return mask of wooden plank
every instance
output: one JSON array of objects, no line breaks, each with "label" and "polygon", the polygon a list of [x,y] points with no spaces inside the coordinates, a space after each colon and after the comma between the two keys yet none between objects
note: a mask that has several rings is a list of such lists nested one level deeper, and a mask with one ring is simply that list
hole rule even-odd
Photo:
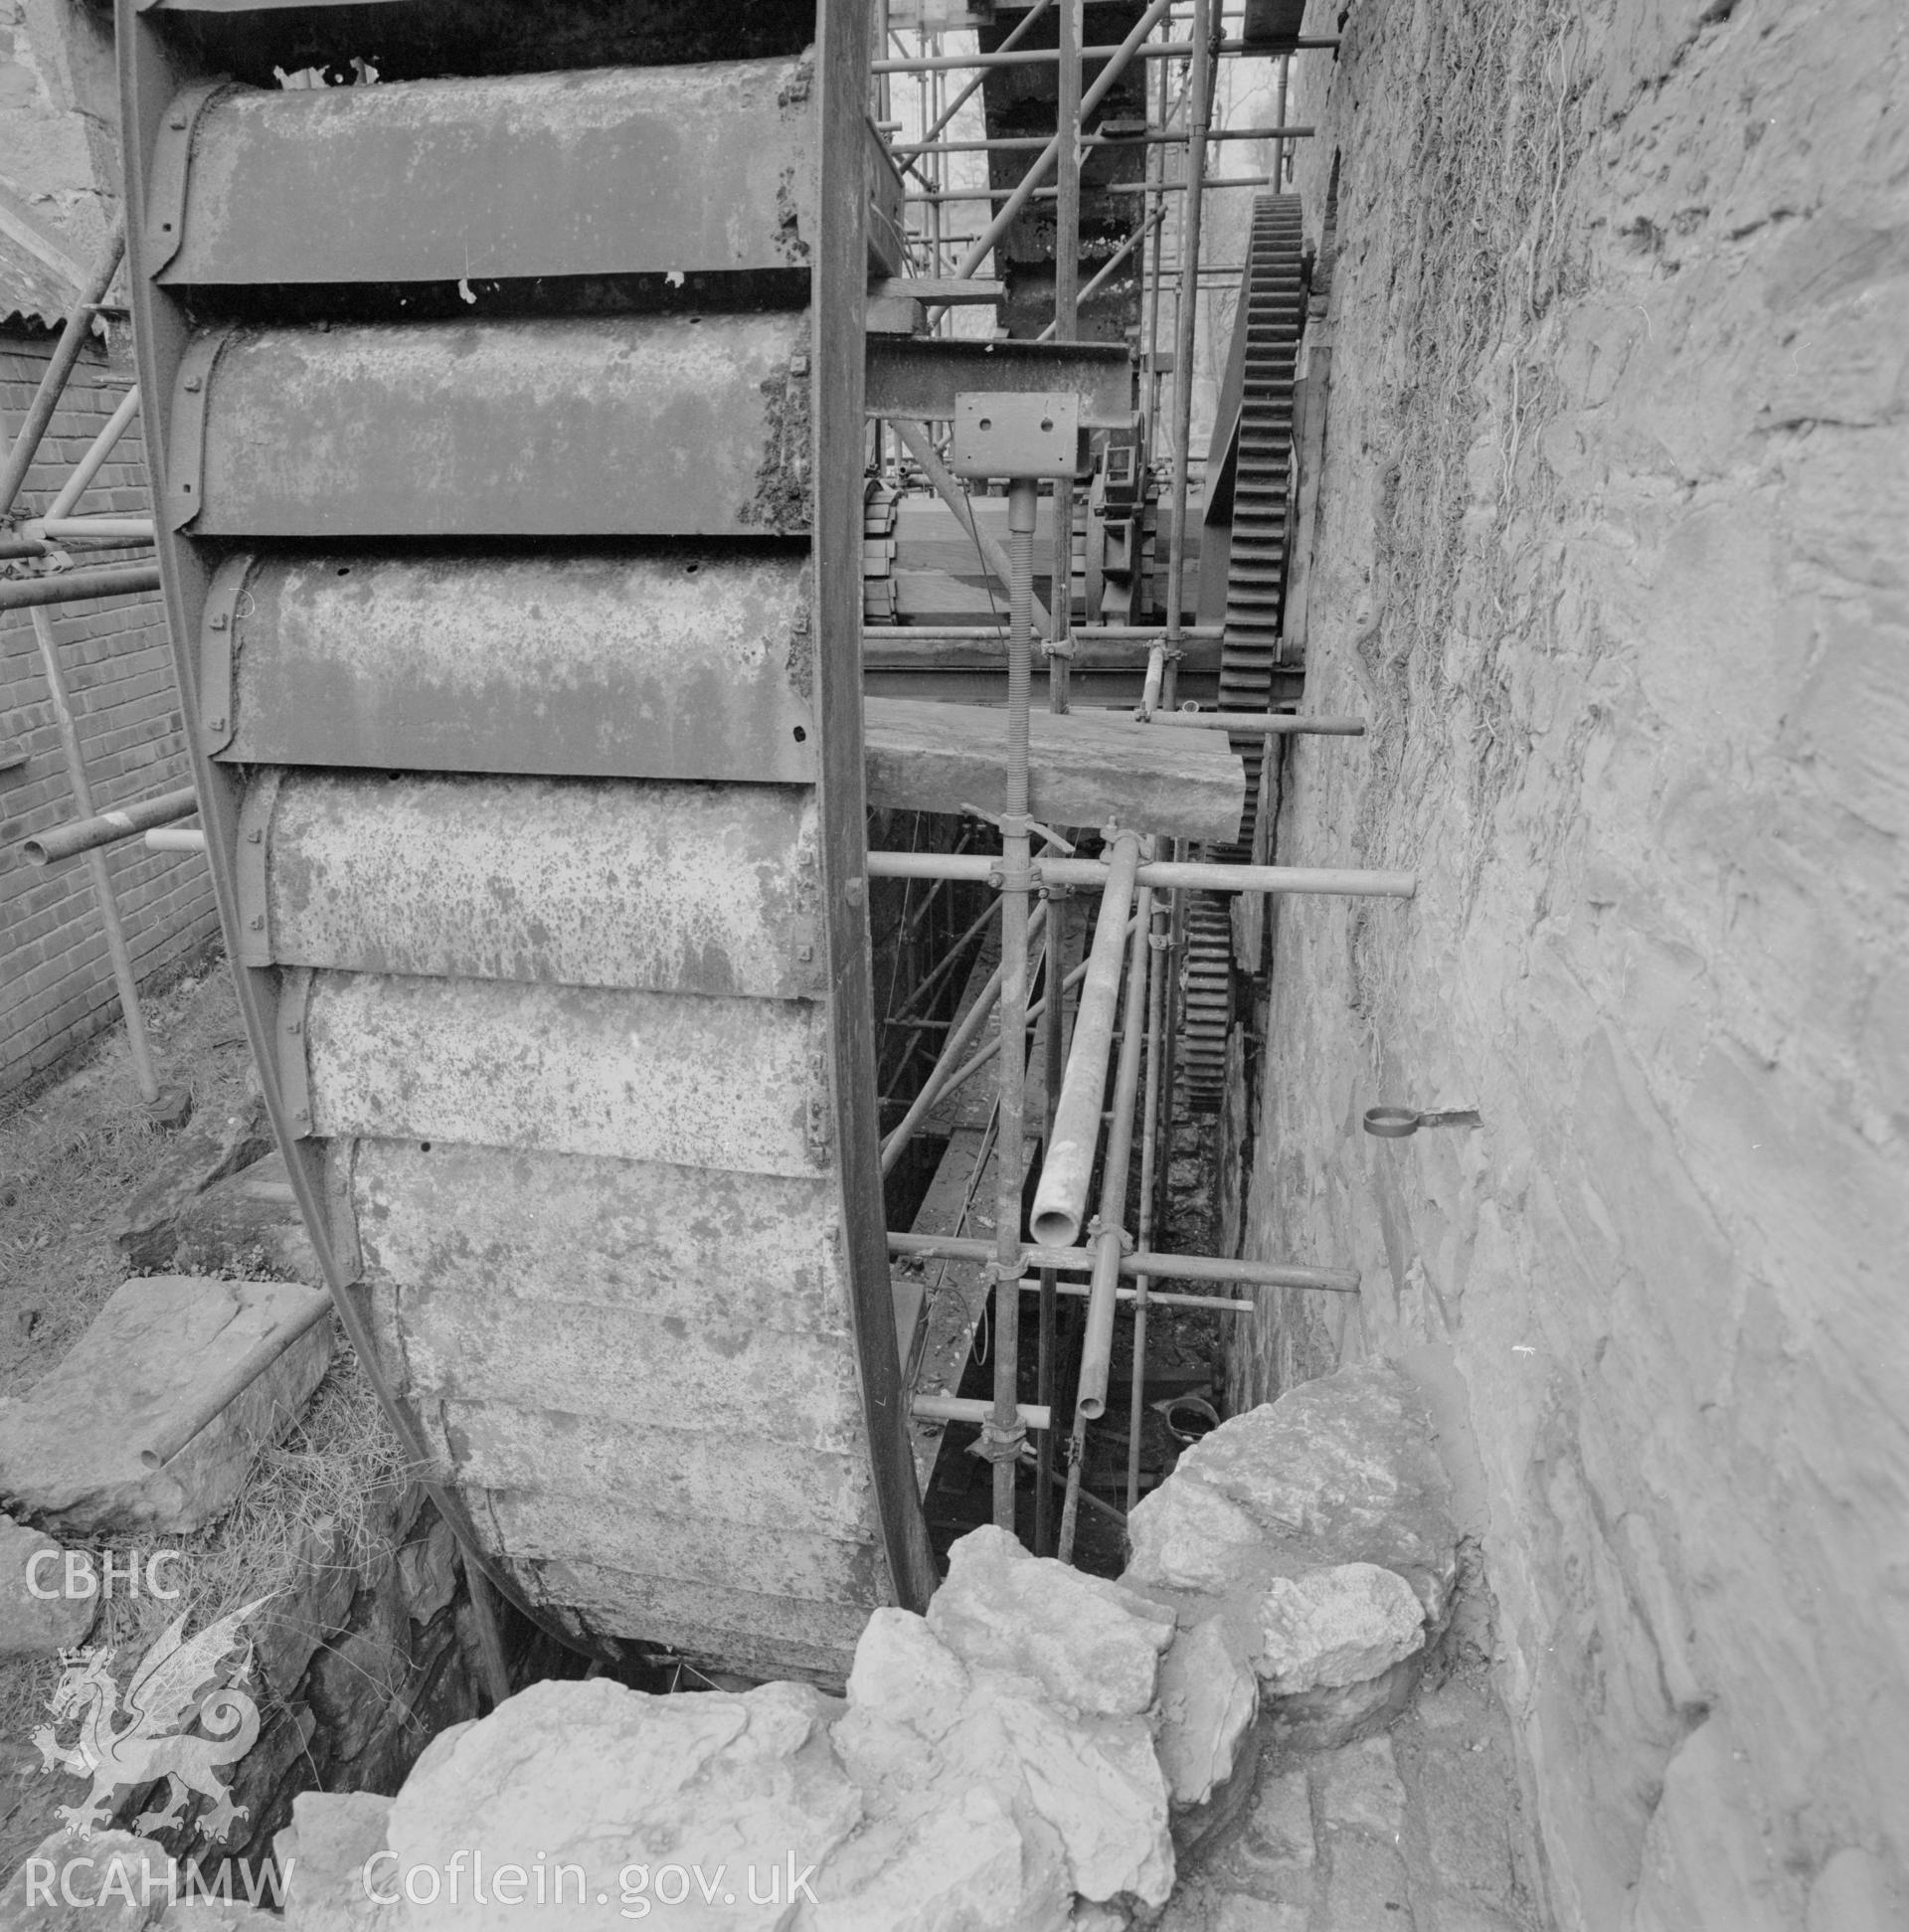
[{"label": "wooden plank", "polygon": [[[1215,732],[1157,732],[1118,717],[1073,713],[1035,716],[1030,725],[1030,809],[1035,817],[1056,825],[1100,826],[1110,818],[1147,833],[1226,843],[1237,836],[1245,798],[1244,764]],[[893,698],[869,698],[864,709],[868,797],[872,807],[954,811],[966,802],[994,812],[1001,809],[1005,790],[1006,731],[1003,713],[988,708]]]}]

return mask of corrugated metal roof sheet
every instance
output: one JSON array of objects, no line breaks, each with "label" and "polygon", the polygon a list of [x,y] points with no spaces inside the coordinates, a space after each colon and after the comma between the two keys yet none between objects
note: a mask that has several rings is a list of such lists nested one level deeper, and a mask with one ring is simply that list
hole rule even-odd
[{"label": "corrugated metal roof sheet", "polygon": [[22,321],[49,328],[60,325],[78,292],[67,278],[0,227],[0,327],[17,326]]}]

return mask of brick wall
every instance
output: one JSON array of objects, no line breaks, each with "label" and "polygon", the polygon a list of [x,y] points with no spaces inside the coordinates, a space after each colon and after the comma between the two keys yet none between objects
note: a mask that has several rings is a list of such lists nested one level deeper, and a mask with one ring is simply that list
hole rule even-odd
[{"label": "brick wall", "polygon": [[[29,613],[0,614],[0,761],[25,751],[27,763],[0,775],[0,1097],[14,1090],[119,1016],[111,970],[84,860],[34,867],[19,857],[19,842],[77,815]],[[123,803],[191,783],[162,608],[152,595],[62,605],[52,611],[97,808]],[[194,854],[149,853],[135,840],[108,849],[107,858],[135,966],[141,980],[200,949],[218,929],[206,862]],[[110,346],[89,345],[74,374],[23,492],[20,508],[37,514],[89,445],[133,380],[128,342],[120,328]],[[79,505],[77,513],[148,512],[150,503],[143,439],[135,423]],[[48,332],[0,332],[0,422],[9,438],[22,420],[56,338]]]}]

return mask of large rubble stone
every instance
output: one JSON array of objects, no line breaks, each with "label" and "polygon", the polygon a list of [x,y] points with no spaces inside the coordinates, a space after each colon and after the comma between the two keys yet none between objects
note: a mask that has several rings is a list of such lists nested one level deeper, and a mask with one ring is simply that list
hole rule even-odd
[{"label": "large rubble stone", "polygon": [[118,1831],[96,1832],[82,1842],[61,1830],[34,1846],[0,1892],[0,1932],[141,1932],[159,1922],[172,1903],[175,1869],[171,1857],[158,1843]]},{"label": "large rubble stone", "polygon": [[[822,1926],[835,1898],[851,1925],[893,1893],[893,1861],[933,1857],[917,1872],[923,1898],[937,1901],[922,1925],[1060,1927],[1076,1895],[1102,1902],[1128,1894],[1158,1905],[1169,1893],[1174,1869],[1167,1793],[1148,1723],[1161,1650],[1173,1635],[1169,1614],[1115,1587],[1029,1556],[992,1528],[971,1533],[951,1552],[951,1573],[924,1620],[902,1611],[878,1611],[863,1635],[848,1684],[848,1710],[834,1727],[835,1750],[866,1797],[872,1822],[827,1870]],[[1019,1841],[1014,1859],[1005,1857],[1003,1819]],[[965,1793],[989,1793],[989,1806],[965,1806]]]},{"label": "large rubble stone", "polygon": [[96,1620],[99,1604],[98,1595],[66,1595],[65,1549],[59,1543],[0,1514],[0,1660],[29,1656],[49,1656],[81,1644]]},{"label": "large rubble stone", "polygon": [[332,1323],[322,1317],[163,1468],[149,1470],[140,1459],[278,1323],[296,1319],[311,1307],[316,1290],[296,1284],[155,1277],[128,1281],[112,1296],[76,1346],[25,1398],[0,1398],[0,1489],[17,1510],[66,1535],[189,1533],[217,1519],[235,1500],[257,1449],[281,1434],[302,1410],[332,1358]]},{"label": "large rubble stone", "polygon": [[1246,1733],[1258,1711],[1259,1694],[1255,1669],[1238,1655],[1238,1645],[1229,1639],[1224,1618],[1213,1616],[1177,1636],[1161,1669],[1158,1755],[1175,1807],[1203,1807],[1232,1775]]},{"label": "large rubble stone", "polygon": [[1174,1615],[1155,1603],[1052,1559],[1035,1558],[1006,1530],[990,1525],[972,1531],[952,1546],[948,1575],[929,1606],[928,1626],[941,1643],[967,1663],[1034,1678],[1053,1698],[1078,1710],[1110,1715],[1139,1713],[1152,1704],[1159,1657],[1173,1637]]},{"label": "large rubble stone", "polygon": [[1273,1578],[1259,1612],[1264,1644],[1255,1668],[1275,1693],[1293,1693],[1323,1687],[1336,1688],[1374,1678],[1424,1646],[1424,1610],[1410,1583],[1393,1571],[1362,1561],[1313,1572],[1297,1579]]},{"label": "large rubble stone", "polygon": [[[536,1683],[423,1758],[392,1808],[379,1889],[408,1894],[397,1924],[407,1928],[564,1928],[631,1923],[641,1903],[669,1905],[679,1882],[688,1889],[664,1922],[764,1931],[789,1923],[788,1901],[818,1888],[815,1872],[862,1819],[862,1798],[838,1765],[822,1724],[827,1702],[809,1686],[778,1682],[745,1693],[651,1696],[602,1679]],[[568,1879],[563,1898],[537,1896],[538,1873],[580,1867],[585,1898]],[[484,1900],[477,1899],[477,1852],[482,1851]],[[751,1903],[751,1884],[759,1895],[775,1891],[775,1903]]]},{"label": "large rubble stone", "polygon": [[1450,1490],[1424,1405],[1408,1380],[1388,1363],[1366,1363],[1300,1384],[1277,1401],[1233,1418],[1185,1451],[1172,1477],[1137,1504],[1128,1524],[1133,1556],[1124,1581],[1136,1585],[1220,1594],[1239,1586],[1350,1562],[1374,1563],[1406,1577],[1435,1626],[1442,1623],[1457,1572],[1457,1534],[1452,1522]]},{"label": "large rubble stone", "polygon": [[287,1874],[283,1932],[370,1932],[395,1925],[398,1908],[374,1903],[365,1880],[369,1870],[375,1884],[384,1873],[372,1863],[387,1847],[387,1828],[395,1800],[368,1792],[337,1794],[308,1791],[293,1797],[291,1824],[273,1838],[273,1850],[279,1869]]}]

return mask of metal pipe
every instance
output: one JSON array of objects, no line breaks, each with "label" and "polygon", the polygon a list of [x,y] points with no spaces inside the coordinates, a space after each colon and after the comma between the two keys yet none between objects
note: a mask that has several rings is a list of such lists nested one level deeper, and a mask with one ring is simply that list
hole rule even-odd
[{"label": "metal pipe", "polygon": [[1118,1285],[1121,1271],[1128,1176],[1133,1142],[1134,1116],[1138,1093],[1150,954],[1151,892],[1142,886],[1138,894],[1137,920],[1128,957],[1122,1041],[1102,1183],[1085,1342],[1075,1411],[1093,1421],[1105,1412]]},{"label": "metal pipe", "polygon": [[[973,514],[968,493],[940,459],[925,424],[896,418],[893,424],[901,439],[923,469],[929,481],[975,546],[988,570],[1011,588],[1012,565],[1006,552],[995,538],[981,529]],[[1045,627],[1050,619],[1047,608],[1034,598],[1029,586],[1030,627],[1019,632],[1024,637],[1033,637],[1033,622]],[[1011,615],[1007,635],[1016,635]]]},{"label": "metal pipe", "polygon": [[1152,721],[1158,706],[1165,663],[1165,645],[1157,642],[1149,650],[1138,714],[1140,722]]},{"label": "metal pipe", "polygon": [[[991,1063],[999,1050],[1001,1036],[997,1033],[995,1037],[984,1044],[943,1083],[937,1098],[943,1100]],[[1091,962],[1085,961],[1067,973],[1062,981],[1063,992],[1074,989],[1085,978]],[[1062,1069],[1056,1068],[1051,1083],[1047,1136],[1051,1139],[1053,1115],[1062,1083]],[[1043,1019],[1053,1009],[1045,991],[1042,997],[1030,1005],[1027,1016],[1030,1026],[1037,1017]],[[1050,921],[1048,930],[1050,939],[1058,922]]]},{"label": "metal pipe", "polygon": [[[160,1089],[146,1034],[130,952],[126,941],[105,856],[96,844],[85,854],[125,1023],[135,1079],[143,1102],[150,1108],[159,1105]],[[94,803],[86,767],[84,750],[64,673],[52,621],[43,606],[34,606],[30,615],[75,800],[83,819],[94,817]]]},{"label": "metal pipe", "polygon": [[[905,153],[912,155],[924,151],[973,94],[985,84],[984,70],[958,93],[942,112],[933,125],[925,130],[924,141],[894,150],[898,157]],[[996,53],[1010,52],[1051,5],[1054,0],[1036,0],[1021,20],[1004,38]]]},{"label": "metal pipe", "polygon": [[[998,966],[960,1022],[949,1036],[935,1067],[901,1123],[883,1140],[881,1151],[882,1172],[890,1173],[922,1120],[951,1086],[960,1058],[985,1024],[999,997],[1004,978]],[[1037,905],[1029,916],[1028,931],[1030,942],[1045,916],[1045,905]],[[989,858],[983,862],[998,868],[1001,861]]]},{"label": "metal pipe", "polygon": [[140,1461],[148,1471],[162,1468],[194,1440],[300,1338],[332,1312],[332,1301],[326,1290],[308,1290],[309,1301],[265,1332],[197,1404],[140,1452]]},{"label": "metal pipe", "polygon": [[1199,712],[1183,710],[1157,711],[1149,721],[1156,726],[1210,728],[1229,732],[1268,735],[1318,735],[1363,736],[1367,727],[1361,718],[1312,714],[1261,713],[1228,711]]},{"label": "metal pipe", "polygon": [[[1045,136],[1033,135],[916,144],[894,150],[897,158],[934,152],[943,154],[989,151],[1035,151],[1045,144]],[[1110,134],[1104,131],[1082,134],[1081,141],[1086,150],[1183,145],[1189,138],[1188,132],[1151,130],[1143,134]],[[1297,125],[1241,129],[1209,129],[1208,142],[1308,137],[1316,135],[1317,127]]]},{"label": "metal pipe", "polygon": [[997,902],[991,900],[984,909],[949,947],[930,973],[908,994],[894,1016],[896,1023],[905,1023],[909,1015],[940,986],[961,957],[970,943],[997,911]]},{"label": "metal pipe", "polygon": [[[1145,1290],[1145,1302],[1152,1306],[1223,1312],[1249,1316],[1256,1313],[1257,1304],[1249,1298],[1187,1295]],[[1092,1293],[1089,1283],[1055,1281],[1054,1293],[1077,1299],[1087,1299]],[[1040,1292],[1055,1271],[1046,1270],[1039,1276],[1024,1276],[1018,1285],[1024,1294]],[[1140,1286],[1116,1288],[1117,1299],[1132,1304],[1142,1292]]]},{"label": "metal pipe", "polygon": [[155,563],[77,570],[44,576],[0,582],[0,612],[153,591],[160,588],[160,571]]},{"label": "metal pipe", "polygon": [[[1318,1268],[1295,1264],[1138,1250],[1122,1258],[1121,1277],[1234,1283],[1327,1293],[1358,1294],[1361,1281],[1356,1271]],[[891,1255],[984,1262],[994,1257],[995,1244],[981,1238],[889,1231],[886,1237]],[[1029,1242],[1021,1250],[1021,1269],[1053,1270],[1065,1274],[1088,1274],[1094,1266],[1094,1252],[1084,1247],[1056,1248]]]},{"label": "metal pipe", "polygon": [[[1228,865],[1175,861],[1141,862],[1136,881],[1154,887],[1224,892],[1317,893],[1410,898],[1416,893],[1416,873],[1345,868]],[[867,853],[869,877],[914,878],[950,877],[986,883],[999,877],[1000,861],[985,854],[947,854],[879,850]],[[1107,860],[1044,856],[1032,863],[1038,883],[1105,888],[1111,872]]]},{"label": "metal pipe", "polygon": [[[1147,1251],[1153,1229],[1152,1195],[1158,1147],[1158,1100],[1161,1076],[1165,978],[1169,957],[1163,906],[1155,905],[1148,940],[1148,979],[1144,1084],[1141,1109],[1142,1142],[1138,1197],[1137,1249]],[[1134,1321],[1129,1399],[1129,1442],[1127,1501],[1130,1510],[1137,1499],[1150,1277],[1138,1272],[1134,1279]],[[1170,1306],[1170,1297],[1156,1298]]]},{"label": "metal pipe", "polygon": [[118,267],[125,246],[124,216],[115,220],[93,268],[69,311],[27,415],[0,470],[0,517],[12,509],[87,336],[91,319]]},{"label": "metal pipe", "polygon": [[143,842],[148,851],[205,852],[207,848],[206,833],[201,829],[159,829],[146,831]]},{"label": "metal pipe", "polygon": [[[996,241],[1005,234],[1057,158],[1062,130],[1058,130],[1033,161],[1013,195],[963,257],[955,272],[960,279],[972,275],[991,251]],[[1079,117],[1083,122],[1096,110],[1166,10],[1166,0],[1153,0],[1118,49],[1108,50],[1109,62],[1082,97]],[[1057,52],[1043,57],[1057,59]]]},{"label": "metal pipe", "polygon": [[1105,1082],[1140,840],[1129,830],[1115,838],[1113,862],[1106,869],[1102,900],[1053,1132],[1033,1205],[1031,1227],[1037,1241],[1048,1246],[1068,1246],[1078,1237],[1099,1140]]},{"label": "metal pipe", "polygon": [[125,393],[115,411],[45,512],[48,521],[66,518],[91,482],[139,411],[139,391],[136,383]]},{"label": "metal pipe", "polygon": [[67,859],[171,823],[198,810],[197,789],[189,786],[134,804],[80,819],[23,841],[20,852],[29,864],[40,865]]},{"label": "metal pipe", "polygon": [[[1057,49],[947,56],[903,58],[873,62],[870,67],[875,74],[946,71],[990,70],[1017,66],[1051,64],[1058,60]],[[1166,41],[1145,49],[1141,58],[1156,59],[1180,57],[1194,52],[1194,41]],[[1216,56],[1249,55],[1262,51],[1241,41],[1218,41],[1211,49]],[[1083,60],[1112,60],[1120,57],[1124,48],[1096,44],[1080,49]],[[1302,39],[1294,44],[1302,51],[1337,48],[1337,39]],[[1162,5],[1149,9],[1148,31],[1167,11]]]},{"label": "metal pipe", "polygon": [[[974,201],[1005,201],[1019,192],[1018,188],[999,189],[976,187],[907,192],[903,201],[912,204],[935,205]],[[1172,194],[1184,193],[1185,183],[1148,184],[1112,182],[1098,185],[1096,192],[1107,195]],[[1268,186],[1272,177],[1266,175],[1231,177],[1210,177],[1202,184],[1205,191],[1250,187],[1258,188]],[[1059,189],[1036,188],[1033,199],[1058,200]]]},{"label": "metal pipe", "polygon": [[154,524],[150,517],[100,515],[82,517],[56,516],[50,513],[47,517],[29,520],[21,527],[29,538],[51,543],[91,542],[120,546],[154,542]]},{"label": "metal pipe", "polygon": [[[968,1423],[985,1427],[994,1417],[994,1403],[984,1399],[915,1394],[911,1401],[911,1412],[916,1420]],[[1026,1430],[1046,1430],[1052,1426],[1050,1409],[1039,1404],[1019,1404],[1015,1412],[1019,1428]]]},{"label": "metal pipe", "polygon": [[[1024,1119],[1026,1014],[1028,1001],[1029,898],[1032,887],[1030,825],[1028,817],[1031,673],[1027,652],[1010,646],[1008,657],[1007,750],[1002,815],[1002,942],[998,1125],[996,1152],[995,1411],[983,1439],[992,1453],[995,1525],[1014,1534],[1020,1434],[1018,1419],[1019,1330],[1017,1295],[1010,1286],[1018,1271],[1025,1158]],[[1009,481],[1010,637],[1021,637],[1031,630],[1031,593],[1038,485],[1033,478],[1015,477]]]}]

